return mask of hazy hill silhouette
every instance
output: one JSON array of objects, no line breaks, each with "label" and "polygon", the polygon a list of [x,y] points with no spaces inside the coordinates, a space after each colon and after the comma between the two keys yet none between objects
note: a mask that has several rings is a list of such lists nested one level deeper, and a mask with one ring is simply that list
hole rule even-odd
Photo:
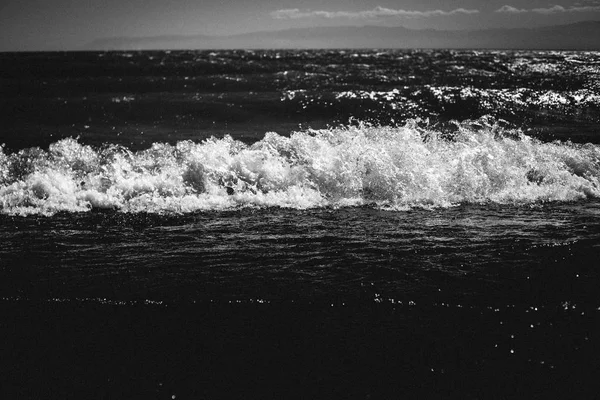
[{"label": "hazy hill silhouette", "polygon": [[134,50],[167,49],[223,49],[246,48],[250,49],[313,48],[476,48],[513,49],[557,49],[580,50],[600,50],[600,21],[590,21],[572,24],[537,28],[499,29],[449,31],[428,29],[424,30],[409,29],[401,27],[354,26],[334,27],[325,27],[256,32],[247,34],[220,36],[196,35],[187,36],[181,35],[146,37],[122,37],[98,39],[84,47],[89,50]]}]

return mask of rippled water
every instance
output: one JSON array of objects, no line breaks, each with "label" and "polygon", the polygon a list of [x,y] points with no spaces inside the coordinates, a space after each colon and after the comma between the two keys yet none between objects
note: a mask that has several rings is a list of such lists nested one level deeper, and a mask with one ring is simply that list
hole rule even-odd
[{"label": "rippled water", "polygon": [[173,142],[186,139],[200,140],[211,136],[229,134],[249,144],[259,140],[270,130],[285,135],[299,129],[346,125],[351,118],[383,125],[400,124],[411,118],[428,118],[437,123],[453,120],[476,119],[487,114],[508,120],[538,136],[580,142],[596,142],[596,128],[599,118],[598,84],[600,59],[598,52],[401,50],[365,51],[210,51],[57,53],[5,53],[0,56],[3,70],[0,123],[3,128],[3,142],[11,149],[47,145],[61,138],[79,136],[85,144],[117,143],[133,149],[146,148],[155,142]]},{"label": "rippled water", "polygon": [[600,210],[598,202],[560,205],[510,207],[490,206],[463,206],[448,210],[418,210],[399,212],[372,209],[368,207],[303,211],[276,209],[242,210],[171,216],[109,212],[90,214],[60,214],[50,219],[43,217],[3,217],[1,253],[4,267],[3,294],[48,299],[103,298],[116,301],[163,301],[298,300],[346,302],[371,302],[380,297],[384,300],[437,302],[446,299],[477,304],[518,303],[541,306],[581,300],[593,307],[600,306],[597,290],[590,284],[598,278],[596,268],[585,260],[597,255],[600,230],[597,220]]}]

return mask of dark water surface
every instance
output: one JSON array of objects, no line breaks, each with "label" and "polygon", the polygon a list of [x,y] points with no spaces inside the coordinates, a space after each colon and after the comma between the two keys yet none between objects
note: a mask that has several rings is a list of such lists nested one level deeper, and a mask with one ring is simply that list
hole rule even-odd
[{"label": "dark water surface", "polygon": [[0,53],[2,91],[0,98],[3,142],[11,149],[47,145],[65,137],[78,137],[86,144],[118,143],[136,149],[149,147],[152,143],[190,139],[197,140],[229,134],[247,143],[261,139],[268,130],[286,135],[295,130],[348,124],[350,118],[382,124],[401,123],[411,118],[429,118],[432,122],[471,119],[486,115],[506,119],[541,137],[597,142],[597,125],[600,118],[600,56],[599,52],[403,50],[240,51],[207,51]]},{"label": "dark water surface", "polygon": [[384,398],[429,396],[478,398],[587,397],[598,388],[599,349],[598,319],[600,307],[598,259],[600,251],[599,203],[531,207],[492,207],[466,206],[451,210],[383,211],[366,208],[302,211],[276,209],[231,211],[170,217],[120,214],[115,212],[44,217],[2,217],[0,251],[2,284],[3,387],[6,396],[21,398],[171,398]]},{"label": "dark water surface", "polygon": [[0,252],[0,398],[79,398],[207,399],[244,398],[377,398],[596,398],[600,368],[600,152],[598,130],[600,115],[600,55],[595,52],[348,51],[0,53]]},{"label": "dark water surface", "polygon": [[592,259],[600,249],[600,204],[594,202],[522,207],[466,206],[441,210],[387,211],[368,208],[322,209],[304,211],[280,209],[255,209],[168,216],[111,212],[70,214],[59,214],[53,217],[2,217],[0,253],[3,263],[2,293],[7,297],[62,301],[72,299],[86,301],[179,303],[249,301],[281,302],[298,301],[331,303],[410,302],[501,305],[552,306],[567,302],[600,306],[600,295],[594,285],[599,276]]}]

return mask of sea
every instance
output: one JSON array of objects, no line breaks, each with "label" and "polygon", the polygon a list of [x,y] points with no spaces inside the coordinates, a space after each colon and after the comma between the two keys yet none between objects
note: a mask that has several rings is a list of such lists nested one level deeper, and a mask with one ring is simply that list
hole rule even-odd
[{"label": "sea", "polygon": [[0,53],[0,398],[9,399],[408,399],[417,398],[500,399],[597,398],[600,386],[600,51],[338,50],[257,50]]}]

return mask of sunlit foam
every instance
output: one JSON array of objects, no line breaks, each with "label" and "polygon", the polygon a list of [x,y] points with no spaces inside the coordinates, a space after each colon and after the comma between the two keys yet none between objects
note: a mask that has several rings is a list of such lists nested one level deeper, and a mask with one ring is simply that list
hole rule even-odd
[{"label": "sunlit foam", "polygon": [[126,212],[177,213],[245,207],[288,207],[297,209],[370,205],[387,209],[405,210],[415,207],[434,208],[469,203],[515,204],[554,201],[568,201],[600,197],[600,146],[556,142],[542,143],[490,118],[456,123],[456,132],[444,134],[414,120],[401,127],[381,127],[362,124],[355,126],[296,132],[288,138],[269,131],[261,141],[249,146],[228,136],[221,139],[212,138],[199,143],[184,141],[175,144],[155,143],[147,150],[136,152],[114,145],[95,149],[72,139],[65,139],[51,145],[47,151],[28,149],[11,154],[0,148],[0,209],[3,214],[53,214],[59,211],[81,212],[96,209],[111,209]]}]

